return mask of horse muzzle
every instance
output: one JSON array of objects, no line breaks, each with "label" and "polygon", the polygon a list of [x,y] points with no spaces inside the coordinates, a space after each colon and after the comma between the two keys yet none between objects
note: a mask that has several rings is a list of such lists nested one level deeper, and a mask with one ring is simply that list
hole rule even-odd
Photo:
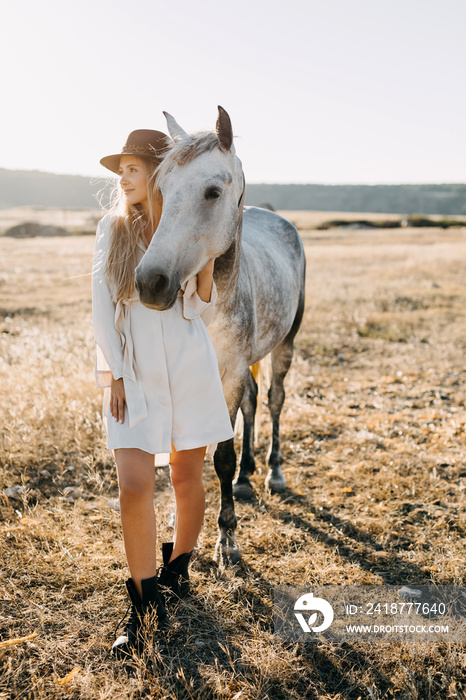
[{"label": "horse muzzle", "polygon": [[152,271],[148,274],[136,267],[135,276],[135,288],[138,293],[141,303],[149,308],[157,310],[166,310],[172,307],[175,303],[181,285],[162,272]]}]

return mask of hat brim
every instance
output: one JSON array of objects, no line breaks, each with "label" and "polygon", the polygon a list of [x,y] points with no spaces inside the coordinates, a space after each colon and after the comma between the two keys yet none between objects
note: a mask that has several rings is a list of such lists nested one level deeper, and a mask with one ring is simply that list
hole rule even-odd
[{"label": "hat brim", "polygon": [[130,155],[134,155],[139,158],[152,161],[155,165],[159,165],[162,161],[162,157],[158,157],[145,155],[138,153],[121,153],[110,155],[105,157],[100,160],[100,164],[114,173],[118,175],[119,173],[120,160],[122,156]]}]

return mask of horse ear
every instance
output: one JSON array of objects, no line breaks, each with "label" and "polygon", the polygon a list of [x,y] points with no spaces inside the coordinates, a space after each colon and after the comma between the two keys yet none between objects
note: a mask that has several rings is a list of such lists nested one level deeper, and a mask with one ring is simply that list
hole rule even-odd
[{"label": "horse ear", "polygon": [[172,115],[164,111],[163,113],[166,119],[167,123],[168,130],[170,135],[174,141],[178,141],[188,134],[181,128]]},{"label": "horse ear", "polygon": [[216,131],[220,144],[221,149],[225,151],[230,151],[233,141],[232,127],[230,118],[227,112],[220,106],[218,106],[218,116],[216,124]]}]

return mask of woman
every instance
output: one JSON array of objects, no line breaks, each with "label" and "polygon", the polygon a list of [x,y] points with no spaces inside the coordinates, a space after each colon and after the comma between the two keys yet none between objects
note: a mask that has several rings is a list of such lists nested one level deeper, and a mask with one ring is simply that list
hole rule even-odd
[{"label": "woman", "polygon": [[[141,304],[134,286],[134,273],[156,230],[162,214],[162,196],[154,185],[155,175],[169,140],[163,133],[150,130],[136,130],[130,134],[121,153],[105,157],[99,162],[120,177],[120,194],[114,210],[103,218],[98,226],[93,269],[93,317],[96,347],[96,379],[98,386],[105,388],[103,411],[108,447],[112,452],[117,466],[122,527],[126,554],[131,577],[126,583],[132,606],[131,615],[125,633],[114,642],[112,652],[120,658],[140,647],[142,620],[146,612],[155,613],[160,628],[167,624],[166,602],[173,596],[184,597],[189,589],[188,564],[203,522],[205,503],[202,472],[206,447],[231,438],[233,433],[223,393],[215,352],[206,327],[212,318],[217,294],[213,278],[213,260],[184,284],[173,307],[164,311],[149,309]],[[169,464],[175,496],[176,510],[174,541],[163,545],[163,566],[158,580],[156,573],[156,522],[153,504],[155,465]]]}]

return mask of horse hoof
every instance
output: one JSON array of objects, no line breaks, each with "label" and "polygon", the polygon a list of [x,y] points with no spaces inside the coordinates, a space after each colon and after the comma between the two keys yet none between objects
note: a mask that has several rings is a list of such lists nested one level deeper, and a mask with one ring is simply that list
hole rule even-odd
[{"label": "horse hoof", "polygon": [[265,481],[265,490],[271,493],[283,493],[286,489],[286,478],[282,475],[278,476],[269,471]]},{"label": "horse hoof", "polygon": [[241,560],[241,554],[239,550],[228,549],[226,553],[224,550],[219,550],[215,549],[213,560],[218,566],[222,566],[226,567],[231,566],[238,564]]},{"label": "horse hoof", "polygon": [[213,558],[214,562],[218,565],[228,566],[238,564],[241,560],[241,552],[236,542],[236,538],[230,535],[227,539],[227,542],[220,534],[217,541]]},{"label": "horse hoof", "polygon": [[253,489],[251,484],[249,481],[243,482],[235,482],[233,485],[233,494],[235,499],[240,500],[251,500],[253,493]]}]

